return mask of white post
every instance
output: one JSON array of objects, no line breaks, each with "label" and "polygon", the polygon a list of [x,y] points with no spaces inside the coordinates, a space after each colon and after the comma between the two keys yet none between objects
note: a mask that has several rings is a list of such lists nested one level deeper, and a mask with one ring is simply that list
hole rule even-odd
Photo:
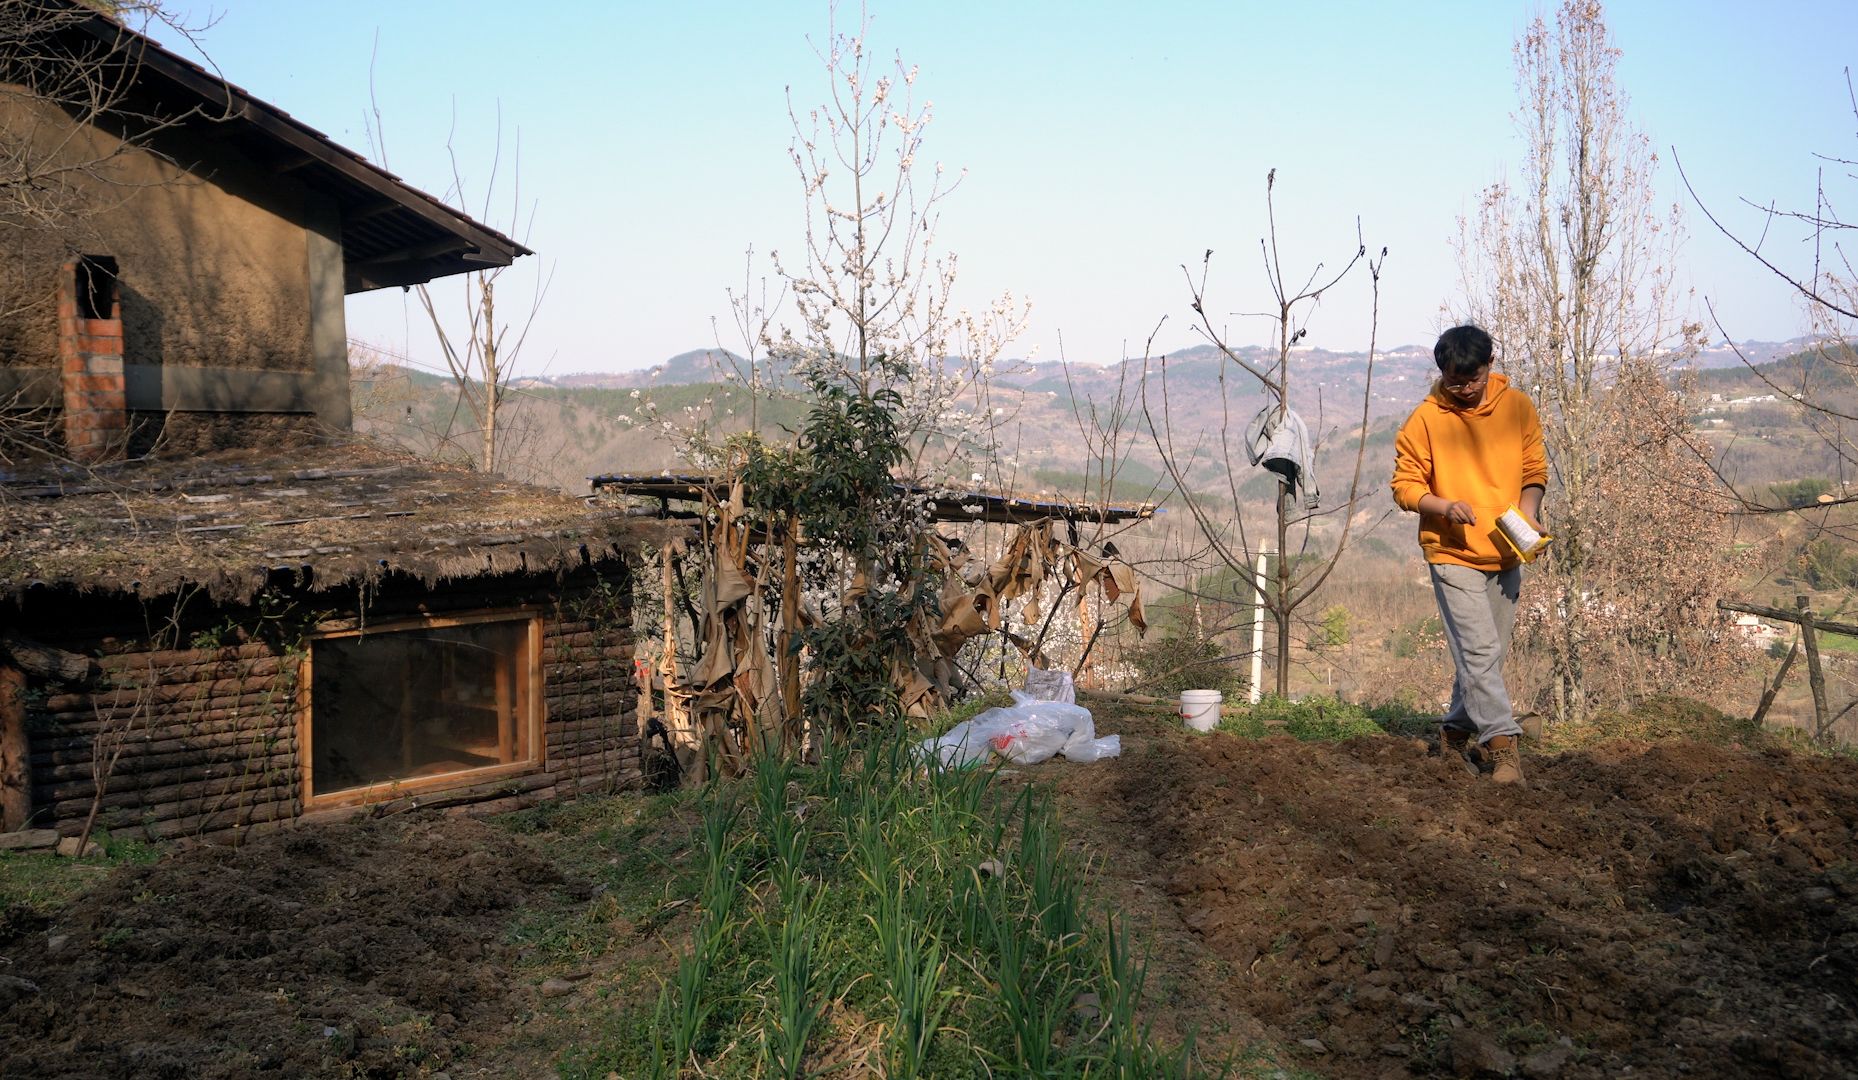
[{"label": "white post", "polygon": [[1269,551],[1260,551],[1257,557],[1255,576],[1255,598],[1252,643],[1252,661],[1249,691],[1250,704],[1258,704],[1261,698],[1261,685],[1263,670],[1264,617],[1265,613],[1264,602]]}]

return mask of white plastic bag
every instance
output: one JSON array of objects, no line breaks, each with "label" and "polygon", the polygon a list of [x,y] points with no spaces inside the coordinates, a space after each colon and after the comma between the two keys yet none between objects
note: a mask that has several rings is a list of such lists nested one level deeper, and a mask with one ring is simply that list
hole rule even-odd
[{"label": "white plastic bag", "polygon": [[1120,735],[1110,735],[1105,737],[1067,746],[1062,753],[1068,760],[1084,763],[1120,756]]},{"label": "white plastic bag", "polygon": [[1120,742],[1116,736],[1097,741],[1090,710],[1074,704],[1036,699],[1021,691],[1013,691],[1013,706],[988,710],[955,726],[941,736],[924,742],[921,749],[937,754],[945,765],[958,766],[982,760],[994,752],[1019,765],[1036,764],[1061,753],[1070,760],[1091,761],[1120,754]]},{"label": "white plastic bag", "polygon": [[[1061,670],[1047,670],[1029,667],[1024,694],[1029,700],[1035,700],[1075,704],[1075,688],[1071,673]],[[1021,695],[1015,693],[1016,699]]]},{"label": "white plastic bag", "polygon": [[939,737],[933,737],[922,742],[919,748],[925,753],[936,755],[945,767],[961,767],[984,760],[991,754],[992,750],[989,740],[992,733],[989,729],[976,730],[975,720],[971,719],[957,724]]}]

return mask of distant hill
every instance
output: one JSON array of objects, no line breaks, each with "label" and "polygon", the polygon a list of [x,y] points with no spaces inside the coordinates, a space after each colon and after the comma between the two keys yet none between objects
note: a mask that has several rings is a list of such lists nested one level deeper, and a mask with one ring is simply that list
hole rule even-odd
[{"label": "distant hill", "polygon": [[[621,372],[586,372],[523,378],[519,385],[575,389],[625,389],[721,381],[726,373],[746,373],[745,361],[737,354],[723,349],[692,349],[647,368]],[[1737,351],[1754,364],[1766,363],[1801,351],[1811,343],[1804,337],[1782,342],[1715,343],[1698,353],[1690,367],[1704,369],[1742,366]],[[1055,361],[1027,362],[1007,361],[1003,384],[1041,390],[1060,390],[1065,380],[1064,365]],[[1073,363],[1072,378],[1094,387],[1111,387],[1128,368],[1139,374],[1140,358],[1102,363]],[[1407,345],[1380,351],[1377,360],[1401,372],[1415,365],[1429,370],[1431,346]],[[1312,347],[1293,349],[1293,355],[1326,368],[1361,367],[1367,358],[1360,352],[1334,352]],[[1218,353],[1213,346],[1203,344],[1164,353],[1170,363],[1216,360]],[[1234,350],[1242,359],[1261,367],[1273,362],[1277,350],[1261,346],[1245,346]],[[762,378],[772,383],[786,374],[764,363]]]},{"label": "distant hill", "polygon": [[[762,396],[751,406],[740,358],[723,350],[690,350],[642,372],[572,374],[516,381],[504,421],[516,446],[507,456],[517,474],[584,493],[588,475],[685,468],[647,414],[648,402],[677,424],[704,424],[714,436],[748,428],[751,414],[767,437],[783,440],[804,421],[804,405],[789,396]],[[1165,471],[1143,415],[1143,360],[1106,365],[1043,363],[1003,364],[990,402],[1006,422],[999,470],[1021,494],[1096,499],[1104,486],[1089,447],[1102,443],[1099,428],[1121,394],[1122,460],[1115,491],[1118,498],[1145,498],[1165,487]],[[1169,352],[1148,362],[1148,407],[1160,420],[1165,386],[1168,429],[1182,459],[1199,450],[1188,480],[1196,487],[1227,491],[1229,468],[1247,473],[1237,484],[1248,496],[1269,494],[1269,485],[1247,485],[1255,478],[1237,443],[1244,423],[1267,402],[1250,377],[1238,372],[1209,344]],[[364,426],[428,452],[469,453],[474,446],[449,379],[387,366],[357,375],[357,412]],[[1352,452],[1328,464],[1331,455],[1353,450],[1352,434],[1361,418],[1366,355],[1309,348],[1294,352],[1291,401],[1320,440],[1319,480],[1330,494],[1353,467]],[[1369,418],[1368,475],[1382,472],[1395,425],[1425,393],[1435,373],[1429,347],[1403,346],[1376,355]],[[1807,454],[1800,467],[1824,471],[1807,438],[1775,441],[1778,430],[1800,426],[1784,403],[1754,411],[1704,417],[1706,431],[1741,431],[1757,437],[1736,449],[1738,467],[1789,480],[1785,458],[1764,452],[1767,443]],[[1725,345],[1697,357],[1697,385],[1705,392],[1747,397],[1760,382]],[[1748,361],[1772,367],[1799,350],[1803,342],[1739,344]],[[1262,370],[1276,358],[1273,350],[1247,346],[1237,355]],[[1231,432],[1232,463],[1219,452],[1221,428]],[[785,372],[762,370],[763,383],[783,380]]]}]

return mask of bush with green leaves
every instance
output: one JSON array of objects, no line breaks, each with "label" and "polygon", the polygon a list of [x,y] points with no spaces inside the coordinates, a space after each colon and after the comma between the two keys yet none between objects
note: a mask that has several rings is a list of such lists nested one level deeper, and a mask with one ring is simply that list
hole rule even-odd
[{"label": "bush with green leaves", "polygon": [[1799,479],[1771,484],[1769,489],[1773,505],[1781,507],[1803,507],[1815,504],[1819,497],[1831,492],[1834,484],[1826,478],[1815,477]]},{"label": "bush with green leaves", "polygon": [[1311,644],[1318,648],[1336,648],[1347,645],[1351,639],[1351,620],[1349,611],[1341,605],[1333,605],[1323,611]]},{"label": "bush with green leaves", "polygon": [[[894,671],[914,655],[910,625],[936,605],[942,578],[925,559],[928,517],[893,476],[910,458],[896,421],[902,398],[880,380],[854,381],[819,367],[805,369],[811,403],[795,446],[779,451],[750,436],[736,440],[731,449],[741,457],[745,502],[768,519],[796,522],[808,548],[809,581],[828,617],[822,624],[808,628],[795,642],[807,649],[813,676],[802,697],[807,714],[844,732],[868,724],[894,724],[900,717]],[[849,603],[839,603],[852,579],[864,578],[864,593]],[[900,366],[876,356],[873,366],[892,379],[903,376]]]}]

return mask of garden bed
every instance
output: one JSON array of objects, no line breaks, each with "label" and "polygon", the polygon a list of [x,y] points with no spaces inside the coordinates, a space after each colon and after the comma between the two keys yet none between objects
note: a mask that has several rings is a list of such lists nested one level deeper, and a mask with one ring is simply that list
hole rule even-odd
[{"label": "garden bed", "polygon": [[[1024,1038],[1001,1006],[999,943],[962,903],[992,904],[1040,950],[1030,998],[1058,1008],[1049,1029],[1059,1060],[1111,1057],[1107,914],[1114,912],[1147,970],[1138,1023],[1122,1033],[1140,1052],[1243,1075],[1402,1076],[1455,1072],[1576,1078],[1633,1075],[1851,1076],[1858,1053],[1858,784],[1850,760],[1680,740],[1608,742],[1526,759],[1531,785],[1511,791],[1475,781],[1415,739],[1381,734],[1336,740],[1189,734],[1164,715],[1099,711],[1099,729],[1123,734],[1123,757],[1086,766],[1058,761],[993,777],[986,806],[1020,810],[999,844],[1005,885],[962,892],[988,834],[942,835],[921,818],[905,822],[886,857],[913,869],[945,854],[944,990],[953,994],[922,1076],[1013,1075]],[[641,1076],[679,1007],[677,972],[704,922],[706,800],[685,794],[581,799],[487,821],[424,815],[287,831],[236,848],[165,849],[156,862],[84,863],[41,855],[0,856],[0,975],[10,980],[0,992],[0,1052],[9,1076]],[[803,1059],[858,1076],[896,1048],[885,951],[868,914],[855,830],[834,829],[884,809],[806,769],[779,785],[740,784],[732,836],[744,883],[692,1047],[709,1076],[772,1076],[758,1038],[782,1000],[769,959],[780,950],[784,862],[811,881],[817,986],[828,993]],[[1088,870],[1076,945],[1039,941],[1036,866],[1059,859]],[[1063,845],[1033,859],[1019,851],[1027,787],[1049,792]],[[804,849],[783,857],[762,809],[779,804],[813,823]],[[1296,728],[1304,736],[1352,731],[1352,722]],[[1172,1056],[1191,1032],[1198,1040],[1187,1060]]]}]

